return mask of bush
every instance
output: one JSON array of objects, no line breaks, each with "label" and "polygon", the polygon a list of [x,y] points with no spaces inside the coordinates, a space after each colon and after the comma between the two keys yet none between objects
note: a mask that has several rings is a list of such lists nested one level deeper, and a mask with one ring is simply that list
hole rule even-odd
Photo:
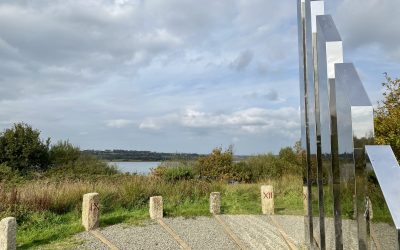
[{"label": "bush", "polygon": [[95,157],[90,155],[86,155],[82,154],[74,161],[70,161],[64,164],[54,166],[45,174],[48,176],[78,179],[87,178],[95,178],[100,175],[111,175],[119,173],[116,167],[108,165],[106,162],[100,160]]},{"label": "bush", "polygon": [[301,155],[298,154],[300,153],[295,152],[293,148],[289,147],[287,147],[281,149],[278,156],[281,161],[283,161],[283,168],[282,170],[284,174],[299,175],[303,174],[302,173],[302,162]]},{"label": "bush", "polygon": [[247,183],[256,181],[256,179],[253,170],[246,162],[242,161],[243,162],[234,163],[233,168],[233,179],[236,181],[241,182],[245,182]]},{"label": "bush", "polygon": [[13,181],[13,182],[20,177],[18,171],[13,171],[11,167],[9,167],[6,163],[2,163],[1,165],[0,163],[0,182],[3,181],[9,181],[9,182]]},{"label": "bush", "polygon": [[264,155],[259,155],[250,157],[246,160],[246,164],[251,168],[254,176],[259,179],[264,178],[273,178],[282,176],[282,171],[283,165],[279,159],[279,158],[271,154],[268,154]]},{"label": "bush", "polygon": [[196,174],[193,166],[194,165],[189,162],[171,162],[167,161],[169,162],[164,162],[159,166],[151,171],[151,175],[157,177],[158,177],[166,181],[172,182],[176,182],[182,180],[190,180],[195,178]]},{"label": "bush", "polygon": [[74,162],[78,160],[81,155],[80,149],[79,148],[74,146],[70,143],[67,141],[59,141],[58,143],[52,146],[49,152],[49,156],[51,164],[54,165],[60,165],[69,164]]},{"label": "bush", "polygon": [[196,170],[200,175],[202,177],[209,179],[232,179],[233,175],[233,168],[232,170],[233,162],[233,153],[231,147],[224,152],[223,153],[221,148],[215,148],[210,155],[199,158],[196,165]]},{"label": "bush", "polygon": [[377,144],[387,145],[387,144],[391,146],[396,156],[398,161],[400,161],[400,101],[400,78],[391,78],[385,73],[386,82],[382,83],[384,88],[383,99],[379,104],[379,105],[375,110],[374,117],[375,137]]},{"label": "bush", "polygon": [[26,173],[30,171],[37,170],[41,171],[46,170],[49,162],[48,147],[49,149],[50,138],[44,143],[40,138],[40,131],[32,129],[32,127],[24,123],[17,123],[11,128],[6,130],[0,134],[0,163],[6,163],[14,171],[18,171],[22,173]]},{"label": "bush", "polygon": [[168,181],[174,181],[174,182],[182,180],[189,180],[194,178],[194,172],[192,167],[186,166],[178,166],[180,167],[168,168],[167,168],[164,174],[164,179]]}]

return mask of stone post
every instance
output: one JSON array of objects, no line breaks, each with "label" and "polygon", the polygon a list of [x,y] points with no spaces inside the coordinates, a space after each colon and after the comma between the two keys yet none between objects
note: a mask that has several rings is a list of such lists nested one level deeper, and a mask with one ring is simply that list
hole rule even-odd
[{"label": "stone post", "polygon": [[220,205],[221,207],[220,193],[218,192],[212,192],[210,195],[210,213],[215,214],[220,214]]},{"label": "stone post", "polygon": [[261,191],[262,209],[262,213],[265,214],[270,215],[274,214],[274,195],[273,186],[269,185],[263,185],[265,186],[261,186]]},{"label": "stone post", "polygon": [[85,228],[86,231],[89,231],[95,229],[99,227],[99,217],[100,213],[99,200],[99,194],[97,193],[88,193],[83,196],[82,213],[82,224]]},{"label": "stone post", "polygon": [[304,210],[304,215],[307,216],[308,214],[308,190],[307,186],[303,186],[303,197],[302,195]]},{"label": "stone post", "polygon": [[152,219],[158,219],[163,218],[163,201],[162,196],[153,196],[155,197],[150,197],[150,206],[149,211],[151,220]]},{"label": "stone post", "polygon": [[17,224],[16,223],[16,219],[13,217],[8,217],[0,221],[0,250],[15,250],[16,248],[16,228]]}]

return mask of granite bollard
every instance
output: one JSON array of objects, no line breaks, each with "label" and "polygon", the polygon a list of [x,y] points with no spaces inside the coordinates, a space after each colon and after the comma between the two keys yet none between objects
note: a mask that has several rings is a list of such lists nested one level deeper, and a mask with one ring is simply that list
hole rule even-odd
[{"label": "granite bollard", "polygon": [[16,219],[13,217],[9,217],[2,219],[0,222],[0,250],[15,250],[16,248],[16,228],[17,224],[16,223]]},{"label": "granite bollard", "polygon": [[220,214],[220,208],[221,204],[220,193],[218,192],[212,192],[210,195],[210,213],[215,214]]},{"label": "granite bollard", "polygon": [[303,186],[303,201],[304,211],[304,215],[308,215],[308,190],[307,186]]},{"label": "granite bollard", "polygon": [[163,201],[162,196],[153,196],[155,197],[150,197],[150,206],[149,211],[151,220],[152,219],[158,219],[163,218]]},{"label": "granite bollard", "polygon": [[84,226],[86,231],[89,231],[98,228],[99,226],[100,207],[99,206],[99,194],[97,193],[88,193],[83,196],[82,211],[82,225]]},{"label": "granite bollard", "polygon": [[262,208],[262,212],[263,214],[272,215],[274,214],[274,195],[273,186],[269,185],[264,185],[262,186],[261,187],[261,192]]}]

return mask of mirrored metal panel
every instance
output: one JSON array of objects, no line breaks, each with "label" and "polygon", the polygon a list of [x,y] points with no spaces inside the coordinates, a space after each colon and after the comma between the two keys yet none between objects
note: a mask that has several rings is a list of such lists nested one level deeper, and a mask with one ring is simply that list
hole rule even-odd
[{"label": "mirrored metal panel", "polygon": [[[400,238],[399,221],[400,205],[398,199],[400,190],[393,185],[387,185],[388,181],[394,183],[394,179],[389,179],[385,174],[389,173],[399,179],[399,168],[394,156],[380,150],[372,149],[366,153],[366,145],[374,144],[373,108],[353,64],[343,63],[343,48],[341,39],[331,16],[323,15],[324,9],[322,1],[298,0],[299,43],[302,138],[301,143],[304,154],[303,175],[306,204],[305,226],[306,240],[310,248],[333,249],[399,249],[398,243]],[[391,227],[387,224],[380,224],[383,218],[389,220],[397,229],[385,234],[385,228]],[[373,217],[373,207],[377,208]],[[373,223],[369,222],[374,216]]]},{"label": "mirrored metal panel", "polygon": [[319,122],[320,129],[317,135],[320,141],[321,152],[319,161],[322,174],[322,180],[325,191],[323,201],[324,210],[327,217],[325,221],[326,227],[326,245],[327,249],[334,249],[336,244],[340,250],[342,243],[342,227],[340,201],[340,174],[338,168],[332,169],[331,133],[331,127],[330,106],[329,102],[330,96],[330,82],[335,82],[334,64],[343,62],[343,54],[341,38],[336,28],[332,18],[328,15],[324,16],[320,16],[316,17],[317,27],[318,75],[317,87],[318,86],[317,100],[319,107]]},{"label": "mirrored metal panel", "polygon": [[[316,17],[324,14],[324,1],[310,1],[311,13],[312,37],[313,59],[314,80],[312,91],[314,95],[312,101],[314,117],[315,137],[316,149],[315,154],[315,158],[312,158],[313,168],[313,172],[312,195],[313,193],[312,205],[314,209],[313,214],[313,222],[314,236],[317,246],[321,249],[326,249],[325,230],[325,219],[324,196],[324,192],[322,166],[320,135],[321,135],[319,102],[318,87],[318,69],[317,30]],[[309,115],[312,115],[311,111]]]},{"label": "mirrored metal panel", "polygon": [[[342,229],[350,232],[357,232],[354,238],[359,249],[369,249],[369,240],[367,224],[364,217],[365,207],[366,186],[365,159],[365,145],[374,143],[373,138],[374,131],[373,116],[373,108],[365,90],[353,64],[349,63],[335,64],[336,78],[336,106],[337,114],[339,165],[341,173],[341,186],[347,195],[343,197],[342,202],[349,205],[342,206],[343,212],[348,218],[356,221],[356,223],[351,221],[348,227]],[[353,240],[348,242],[353,245]]]},{"label": "mirrored metal panel", "polygon": [[309,100],[310,92],[310,87],[313,87],[313,63],[311,14],[310,0],[298,0],[298,26],[299,42],[300,88],[301,98],[300,102],[301,112],[301,121],[302,133],[301,144],[303,151],[303,184],[306,194],[304,197],[307,201],[306,213],[304,218],[305,220],[305,238],[310,247],[314,246],[313,226],[312,215],[312,183],[313,175],[312,168],[313,156],[312,152],[315,152],[316,145],[315,140],[315,125],[314,127],[315,121],[310,121],[310,117],[316,117],[310,114],[310,112],[313,114],[313,102]]},{"label": "mirrored metal panel", "polygon": [[371,243],[375,248],[386,249],[400,249],[400,241],[399,237],[400,233],[400,185],[398,184],[400,179],[400,167],[390,146],[381,145],[377,146],[366,146],[367,169],[367,173],[370,180],[368,184],[369,190],[368,189],[369,212],[368,217],[372,217],[371,229],[372,243]]}]

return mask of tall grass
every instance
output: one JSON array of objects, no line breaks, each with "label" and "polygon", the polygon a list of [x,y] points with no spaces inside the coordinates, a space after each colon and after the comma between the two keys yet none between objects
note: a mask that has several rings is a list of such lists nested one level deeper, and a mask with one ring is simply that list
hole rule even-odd
[{"label": "tall grass", "polygon": [[40,180],[19,185],[18,187],[6,187],[4,184],[0,185],[0,197],[1,201],[0,210],[0,215],[4,216],[7,215],[14,216],[18,219],[23,219],[24,215],[27,211],[37,212],[46,211],[62,214],[73,211],[79,211],[81,208],[81,201],[83,194],[91,192],[97,192],[101,194],[101,200],[102,210],[106,212],[119,208],[125,208],[129,209],[142,207],[147,205],[150,196],[161,195],[171,204],[180,204],[186,201],[194,201],[206,197],[211,191],[222,190],[222,184],[217,182],[213,183],[199,180],[184,180],[172,183],[161,179],[143,176],[119,175],[115,175],[102,178],[94,181],[86,180],[68,180],[56,181]]}]

